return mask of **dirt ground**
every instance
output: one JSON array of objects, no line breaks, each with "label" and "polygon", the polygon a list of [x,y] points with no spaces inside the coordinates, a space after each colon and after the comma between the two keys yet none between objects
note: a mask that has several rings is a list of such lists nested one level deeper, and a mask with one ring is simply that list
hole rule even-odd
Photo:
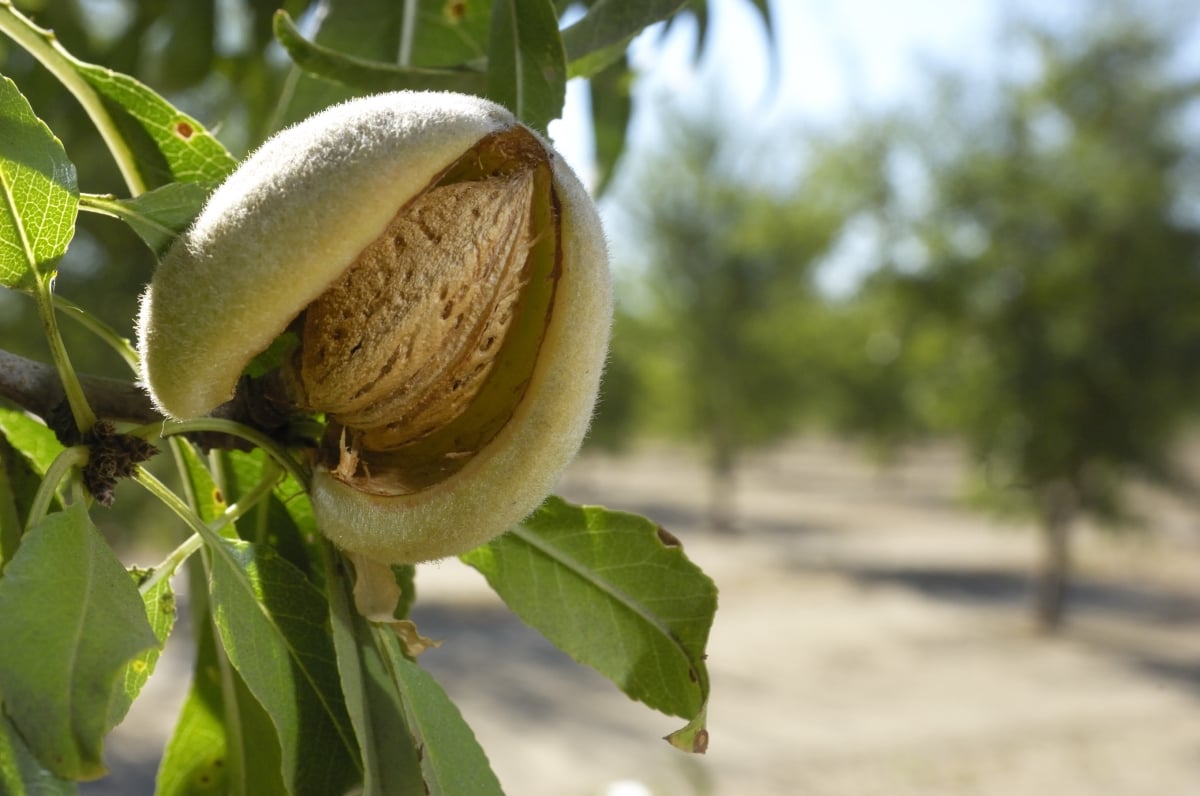
[{"label": "dirt ground", "polygon": [[[741,472],[740,533],[721,537],[703,530],[704,473],[681,451],[649,450],[627,458],[585,457],[559,490],[570,499],[642,512],[668,527],[722,590],[708,658],[713,689],[709,713],[711,744],[706,757],[684,756],[659,739],[682,723],[631,702],[605,680],[571,661],[510,615],[475,572],[453,561],[420,570],[415,618],[422,631],[446,642],[421,659],[453,696],[476,731],[508,793],[517,796],[773,795],[834,796],[1200,796],[1200,509],[1147,491],[1141,497],[1145,529],[1114,538],[1085,529],[1078,538],[1078,576],[1068,628],[1056,639],[1034,634],[1027,617],[1035,536],[1019,522],[1001,522],[962,507],[961,463],[951,450],[932,449],[913,454],[898,468],[882,472],[844,445],[807,439],[758,456]],[[109,744],[115,777],[87,788],[85,794],[148,794],[155,760],[188,677],[186,654],[168,655],[148,687],[154,689]]]}]

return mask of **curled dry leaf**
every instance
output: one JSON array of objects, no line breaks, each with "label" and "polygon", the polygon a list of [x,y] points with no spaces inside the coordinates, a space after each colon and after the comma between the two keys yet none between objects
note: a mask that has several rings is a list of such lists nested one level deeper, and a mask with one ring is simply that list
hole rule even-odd
[{"label": "curled dry leaf", "polygon": [[440,647],[442,642],[422,635],[419,631],[415,623],[410,620],[398,620],[387,624],[397,635],[408,657],[416,658],[429,649]]}]

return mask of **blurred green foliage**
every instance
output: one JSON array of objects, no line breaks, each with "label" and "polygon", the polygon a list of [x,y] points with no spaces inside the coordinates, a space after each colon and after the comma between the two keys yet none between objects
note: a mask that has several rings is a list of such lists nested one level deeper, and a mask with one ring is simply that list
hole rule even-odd
[{"label": "blurred green foliage", "polygon": [[979,117],[964,112],[969,86],[944,82],[936,118],[954,120],[933,137],[927,123],[915,122],[909,141],[916,148],[932,188],[930,203],[908,217],[907,229],[925,261],[916,269],[893,268],[875,288],[892,292],[913,324],[958,338],[939,364],[957,397],[946,406],[948,424],[962,434],[983,464],[1008,475],[1008,484],[1036,492],[1055,482],[1069,484],[1086,508],[1109,515],[1118,508],[1116,484],[1129,466],[1167,480],[1175,475],[1168,455],[1183,422],[1193,413],[1200,362],[1200,229],[1183,204],[1185,180],[1196,178],[1195,154],[1182,131],[1183,116],[1200,93],[1200,84],[1169,76],[1170,42],[1128,19],[1121,27],[1100,27],[1072,40],[1031,29],[1020,40],[1039,57],[1038,79],[1001,85],[997,106]]},{"label": "blurred green foliage", "polygon": [[[930,434],[956,437],[971,451],[990,493],[1034,512],[1047,532],[1046,582],[1058,579],[1042,619],[1056,623],[1066,579],[1068,530],[1079,511],[1109,520],[1122,517],[1122,486],[1133,472],[1190,489],[1172,457],[1200,397],[1200,225],[1195,206],[1199,153],[1193,144],[1200,80],[1179,73],[1173,31],[1127,13],[1093,19],[1079,29],[1052,32],[1025,24],[1015,26],[1005,43],[1026,68],[983,79],[946,73],[932,76],[928,96],[901,113],[878,114],[844,126],[832,140],[796,135],[786,146],[804,151],[804,168],[785,192],[768,191],[729,167],[728,153],[745,142],[714,118],[683,119],[659,157],[647,160],[621,197],[645,256],[627,268],[608,395],[596,423],[606,443],[626,431],[688,437],[701,443],[718,473],[741,453],[812,423],[861,440],[884,459]],[[850,297],[834,297],[817,290],[813,275],[865,227],[872,232],[855,269],[870,274]]]},{"label": "blurred green foliage", "polygon": [[814,137],[802,143],[809,151],[808,165],[795,181],[804,189],[782,192],[743,179],[733,165],[739,144],[715,119],[677,116],[667,126],[670,132],[660,152],[644,159],[616,193],[617,204],[642,256],[623,270],[613,356],[596,424],[598,440],[611,446],[622,430],[648,430],[696,440],[715,474],[713,524],[729,525],[720,493],[729,492],[737,460],[745,450],[794,431],[813,408],[825,357],[829,311],[814,284],[815,267],[837,242],[848,221],[887,194],[882,168],[883,138],[874,133],[830,140]]},{"label": "blurred green foliage", "polygon": [[[744,176],[734,151],[745,142],[722,118],[675,115],[660,151],[623,161],[628,168],[614,181],[631,115],[633,79],[622,50],[570,65],[590,75],[599,185],[607,188],[642,256],[618,268],[620,302],[613,349],[591,443],[615,449],[647,433],[695,440],[726,484],[743,453],[813,424],[863,441],[884,459],[929,434],[950,435],[966,441],[990,490],[1050,518],[1068,504],[1110,519],[1121,516],[1121,485],[1132,468],[1169,482],[1180,480],[1171,458],[1173,443],[1193,414],[1200,349],[1200,285],[1195,197],[1197,154],[1185,126],[1198,86],[1171,65],[1179,46],[1167,24],[1152,25],[1129,10],[1056,34],[1020,25],[1005,46],[1031,68],[987,80],[942,74],[909,113],[868,115],[825,135],[782,136],[789,164],[801,152],[799,172],[767,186]],[[362,90],[302,75],[271,42],[275,2],[63,0],[19,4],[82,58],[134,74],[216,130],[235,154],[242,155],[278,127]],[[380,0],[316,3],[294,0],[282,6],[311,45],[354,54],[368,64],[451,68],[485,56],[488,2],[419,3],[419,36],[401,42],[401,4]],[[136,294],[154,266],[151,256],[125,225],[86,214],[62,268],[61,290],[128,334]],[[37,112],[60,135],[86,190],[122,192],[120,177],[83,114],[54,80],[20,50],[4,46],[0,70],[21,84]],[[864,269],[874,271],[850,297],[830,297],[818,288],[818,275],[866,222],[876,234]],[[10,293],[0,297],[0,332],[6,349],[43,356],[31,301]],[[91,338],[67,326],[67,344],[84,372],[120,372],[121,363]],[[703,49],[708,17],[705,2],[671,3],[696,15]],[[767,3],[752,3],[772,30]],[[563,36],[569,50],[588,31]]]},{"label": "blurred green foliage", "polygon": [[911,139],[931,184],[932,200],[908,226],[925,262],[915,271],[893,270],[889,284],[911,318],[958,340],[934,369],[947,380],[949,426],[964,439],[994,487],[1033,506],[1047,541],[1036,615],[1051,628],[1062,620],[1072,521],[1081,510],[1108,520],[1121,516],[1123,483],[1132,472],[1177,485],[1183,477],[1171,458],[1181,429],[1194,415],[1200,375],[1200,227],[1183,202],[1185,181],[1195,179],[1195,154],[1183,132],[1184,115],[1200,93],[1200,83],[1170,76],[1171,40],[1135,19],[1097,25],[1069,38],[1030,28],[1017,41],[1036,55],[1037,79],[1002,83],[996,107],[975,118],[963,111],[972,87],[950,80],[943,84],[936,118],[958,120],[935,137],[924,122],[915,122]]},{"label": "blurred green foliage", "polygon": [[[1171,42],[1135,24],[1059,35],[1028,29],[1019,40],[1041,59],[1037,78],[1004,82],[989,107],[980,110],[980,86],[943,75],[927,105],[907,117],[881,116],[850,126],[831,139],[797,136],[788,146],[804,148],[806,166],[784,193],[753,184],[722,164],[741,141],[715,118],[677,119],[662,153],[646,160],[618,199],[644,255],[625,269],[615,347],[615,379],[657,394],[643,400],[609,396],[621,424],[601,413],[598,423],[610,439],[617,427],[701,435],[727,425],[736,447],[759,444],[813,418],[883,449],[929,433],[962,432],[984,460],[1004,459],[1020,485],[1078,474],[1089,466],[1139,465],[1166,475],[1164,452],[1191,404],[1200,334],[1198,231],[1182,204],[1181,182],[1196,165],[1178,125],[1197,88],[1167,74]],[[874,272],[849,299],[826,296],[814,286],[814,274],[854,223],[868,218],[881,233],[869,258]],[[1095,508],[1108,504],[1095,492]]]}]

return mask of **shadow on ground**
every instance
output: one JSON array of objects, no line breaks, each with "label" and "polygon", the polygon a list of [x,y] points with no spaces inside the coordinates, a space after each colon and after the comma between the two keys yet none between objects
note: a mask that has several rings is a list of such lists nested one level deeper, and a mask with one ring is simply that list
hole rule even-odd
[{"label": "shadow on ground", "polygon": [[[1173,682],[1200,693],[1200,660],[1178,652],[1168,652],[1141,645],[1139,632],[1114,634],[1103,629],[1115,627],[1136,628],[1143,632],[1200,633],[1200,596],[1135,584],[1076,577],[1069,590],[1067,627],[1061,633],[1094,649],[1098,654],[1126,664],[1153,680]],[[1003,569],[953,568],[948,567],[844,565],[835,567],[798,565],[795,569],[812,573],[834,571],[861,586],[906,589],[926,598],[973,610],[999,610],[1016,615],[1028,610],[1034,596],[1034,583],[1030,574]]]},{"label": "shadow on ground", "polygon": [[[850,566],[836,569],[860,584],[898,586],[914,590],[924,596],[963,604],[1019,606],[1028,605],[1032,598],[1034,585],[1030,574],[1001,569],[975,569],[910,566]],[[1127,620],[1172,625],[1196,625],[1200,630],[1200,597],[1129,584],[1077,577],[1069,588],[1069,611],[1077,615],[1103,614],[1118,615]]]}]

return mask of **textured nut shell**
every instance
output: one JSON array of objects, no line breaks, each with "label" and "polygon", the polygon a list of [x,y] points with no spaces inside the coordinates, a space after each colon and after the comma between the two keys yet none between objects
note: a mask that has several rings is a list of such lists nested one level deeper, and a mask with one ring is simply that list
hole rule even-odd
[{"label": "textured nut shell", "polygon": [[577,452],[590,421],[608,343],[612,303],[605,242],[595,207],[575,175],[557,157],[554,162],[554,183],[561,205],[563,267],[552,313],[528,390],[510,421],[498,435],[459,472],[439,484],[410,495],[387,497],[358,492],[319,468],[314,476],[311,496],[319,529],[341,547],[387,563],[414,563],[455,555],[487,542],[531,513],[551,490],[563,469]]},{"label": "textured nut shell", "polygon": [[188,418],[203,415],[231,397],[242,370],[381,233],[400,207],[428,186],[432,179],[486,135],[512,127],[517,121],[502,106],[456,93],[396,92],[346,102],[318,114],[268,139],[213,195],[195,223],[168,252],[144,295],[138,322],[138,346],[143,362],[143,379],[157,407],[171,417]]}]

